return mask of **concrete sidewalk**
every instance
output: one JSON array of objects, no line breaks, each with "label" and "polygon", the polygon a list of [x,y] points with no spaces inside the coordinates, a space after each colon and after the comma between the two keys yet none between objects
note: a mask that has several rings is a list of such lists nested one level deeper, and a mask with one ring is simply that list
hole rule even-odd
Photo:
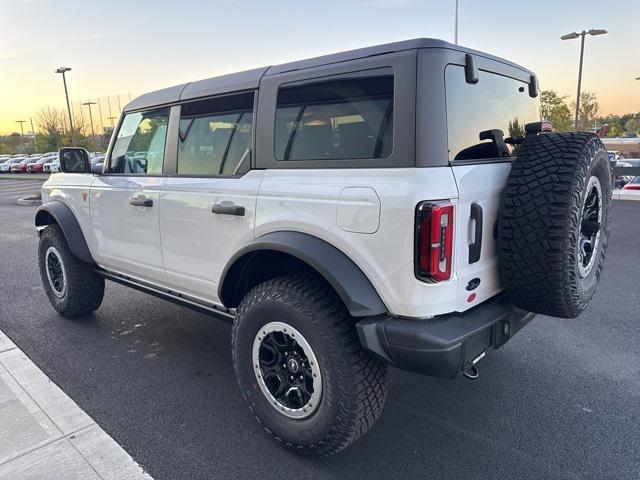
[{"label": "concrete sidewalk", "polygon": [[115,480],[119,479],[136,480],[153,480],[127,453],[39,369],[0,330],[0,480],[74,480]]}]

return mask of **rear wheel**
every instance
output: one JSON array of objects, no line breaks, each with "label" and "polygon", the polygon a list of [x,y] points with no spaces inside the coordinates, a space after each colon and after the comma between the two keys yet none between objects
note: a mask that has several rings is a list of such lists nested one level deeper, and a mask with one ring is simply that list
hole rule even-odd
[{"label": "rear wheel", "polygon": [[509,176],[500,213],[498,242],[500,275],[503,285],[516,305],[526,310],[563,318],[574,318],[582,312],[596,291],[604,263],[608,239],[611,205],[611,182],[608,158],[602,142],[593,134],[581,132],[566,133],[546,133],[527,139],[520,149]]},{"label": "rear wheel", "polygon": [[344,449],[370,428],[381,412],[386,398],[386,366],[363,350],[360,346],[352,319],[335,293],[323,280],[313,275],[300,274],[270,280],[252,289],[239,305],[234,325],[232,340],[234,367],[244,398],[257,419],[270,434],[290,448],[306,454],[327,455]]},{"label": "rear wheel", "polygon": [[38,253],[40,274],[46,294],[52,306],[62,315],[66,317],[74,317],[88,314],[97,309],[101,304],[104,293],[104,279],[98,276],[89,265],[78,260],[71,252],[62,231],[58,225],[50,225],[45,228],[40,237]]}]

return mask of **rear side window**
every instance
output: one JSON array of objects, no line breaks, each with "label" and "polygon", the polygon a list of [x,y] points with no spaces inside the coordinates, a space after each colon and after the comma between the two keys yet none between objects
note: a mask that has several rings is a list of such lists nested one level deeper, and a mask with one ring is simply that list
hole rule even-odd
[{"label": "rear side window", "polygon": [[125,116],[118,132],[110,158],[109,172],[114,173],[138,175],[156,175],[162,173],[163,162],[169,112],[168,108],[150,111],[130,113]]},{"label": "rear side window", "polygon": [[359,159],[387,158],[392,151],[393,135],[393,75],[380,76],[352,79],[335,80],[298,86],[282,87],[278,93],[275,124],[275,158],[281,161]]},{"label": "rear side window", "polygon": [[253,114],[253,93],[189,103],[182,106],[180,116],[177,173],[183,175],[233,175],[248,168],[252,134]]},{"label": "rear side window", "polygon": [[449,161],[493,159],[513,156],[516,152],[514,145],[508,143],[508,137],[524,135],[524,124],[540,121],[539,104],[536,99],[529,96],[527,83],[504,76],[480,70],[478,83],[470,84],[466,82],[464,68],[456,65],[448,65],[445,71],[449,155]]}]

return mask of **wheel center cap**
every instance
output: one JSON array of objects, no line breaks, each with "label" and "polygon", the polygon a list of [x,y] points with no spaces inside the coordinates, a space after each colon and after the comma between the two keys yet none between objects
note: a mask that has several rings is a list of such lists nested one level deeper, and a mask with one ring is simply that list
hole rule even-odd
[{"label": "wheel center cap", "polygon": [[287,367],[291,373],[297,373],[299,369],[299,365],[297,361],[295,359],[291,358],[290,358],[287,363]]}]

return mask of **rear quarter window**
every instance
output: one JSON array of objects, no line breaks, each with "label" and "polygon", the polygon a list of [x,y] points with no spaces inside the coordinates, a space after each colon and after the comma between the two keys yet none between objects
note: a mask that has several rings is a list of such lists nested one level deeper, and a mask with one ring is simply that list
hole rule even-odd
[{"label": "rear quarter window", "polygon": [[393,91],[394,81],[393,74],[366,78],[337,80],[315,83],[301,86],[283,87],[278,92],[275,123],[275,157],[278,161],[321,160],[375,159],[388,157],[392,151],[393,135]]},{"label": "rear quarter window", "polygon": [[508,77],[484,71],[480,71],[478,84],[466,83],[464,67],[456,65],[448,65],[445,70],[448,142],[449,161],[493,160],[513,156],[517,153],[517,147],[503,141],[509,137],[524,135],[524,124],[541,120],[538,100],[529,96],[527,83]]}]

